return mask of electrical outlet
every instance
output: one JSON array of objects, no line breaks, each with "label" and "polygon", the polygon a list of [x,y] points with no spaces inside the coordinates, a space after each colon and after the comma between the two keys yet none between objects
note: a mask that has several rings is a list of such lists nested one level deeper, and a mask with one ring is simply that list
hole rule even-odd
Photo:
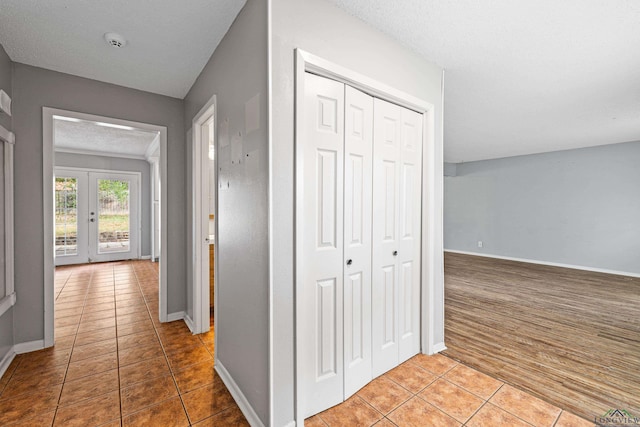
[{"label": "electrical outlet", "polygon": [[478,248],[482,248],[483,246],[483,241],[480,240],[477,242]]}]

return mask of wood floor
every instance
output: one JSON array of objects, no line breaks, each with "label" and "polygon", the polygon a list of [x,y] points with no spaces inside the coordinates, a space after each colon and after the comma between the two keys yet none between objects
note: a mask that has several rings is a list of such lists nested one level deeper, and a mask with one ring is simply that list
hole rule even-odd
[{"label": "wood floor", "polygon": [[456,254],[445,253],[445,333],[447,350],[444,354],[551,403],[591,420],[613,408],[625,409],[635,416],[640,416],[640,279],[627,277]]}]

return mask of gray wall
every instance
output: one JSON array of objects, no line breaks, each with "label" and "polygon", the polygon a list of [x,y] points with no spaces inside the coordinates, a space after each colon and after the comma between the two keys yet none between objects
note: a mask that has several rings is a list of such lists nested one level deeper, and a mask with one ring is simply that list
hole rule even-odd
[{"label": "gray wall", "polygon": [[[456,177],[445,177],[445,249],[457,250],[640,274],[640,141],[589,148],[458,164]],[[479,240],[483,240],[483,249],[476,246]]]},{"label": "gray wall", "polygon": [[[219,192],[217,251],[219,263],[217,267],[217,342],[216,355],[220,362],[229,372],[263,423],[268,424],[269,410],[269,322],[267,205],[268,153],[267,2],[263,0],[249,0],[218,47],[185,99],[185,122],[189,128],[193,118],[213,94],[217,96],[217,116],[219,147],[217,155],[220,181],[226,189]],[[260,124],[257,131],[245,135],[245,103],[259,93]],[[231,144],[225,147],[220,128],[225,119],[229,119],[229,135],[242,134],[242,162],[232,161]]]},{"label": "gray wall", "polygon": [[[436,158],[442,158],[441,150],[441,69],[392,39],[324,0],[272,0],[272,98],[271,102],[272,120],[272,159],[271,176],[273,215],[272,227],[273,253],[273,337],[274,425],[282,426],[294,419],[294,227],[294,48],[300,48],[436,105]],[[444,341],[443,286],[441,282],[436,290],[436,318],[441,320],[434,327],[436,343]],[[433,237],[436,248],[441,247],[441,234]],[[437,181],[438,193],[433,198],[441,197],[442,181]]]},{"label": "gray wall", "polygon": [[[0,317],[0,362],[7,355],[14,343],[13,330],[13,316],[14,308],[11,308]],[[12,96],[12,88],[13,64],[0,43],[0,89],[4,90],[9,96]],[[12,130],[12,118],[4,113],[0,113],[0,125],[4,126],[7,130]],[[4,236],[4,197],[0,206],[0,216],[2,216],[2,221],[0,221],[1,231]],[[4,265],[0,272],[0,286],[3,290],[5,286]],[[1,248],[0,253],[1,260],[4,258],[4,237],[0,241]],[[3,296],[4,290],[0,295]]]},{"label": "gray wall", "polygon": [[75,167],[91,169],[98,169],[118,171],[137,172],[141,172],[141,188],[139,189],[141,196],[141,202],[140,211],[142,227],[140,239],[141,239],[141,252],[142,256],[151,256],[151,223],[150,164],[144,160],[132,159],[113,157],[89,155],[66,153],[55,153],[55,167]]},{"label": "gray wall", "polygon": [[14,63],[14,128],[18,141],[15,152],[15,201],[16,281],[17,303],[14,309],[14,326],[15,341],[19,343],[43,339],[44,332],[43,247],[43,202],[42,107],[44,106],[165,126],[168,130],[168,177],[166,185],[168,193],[168,247],[162,249],[168,256],[168,313],[185,310],[185,181],[185,164],[183,106],[182,100],[131,89],[21,64]]}]

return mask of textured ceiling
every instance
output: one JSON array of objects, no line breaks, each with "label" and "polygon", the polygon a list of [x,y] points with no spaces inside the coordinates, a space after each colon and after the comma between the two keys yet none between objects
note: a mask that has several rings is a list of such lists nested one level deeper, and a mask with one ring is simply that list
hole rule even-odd
[{"label": "textured ceiling", "polygon": [[152,132],[135,129],[128,130],[102,126],[98,125],[94,122],[86,121],[73,122],[54,119],[55,146],[57,150],[82,152],[87,154],[106,155],[112,154],[143,158],[147,150],[157,136],[157,132]]},{"label": "textured ceiling", "polygon": [[[13,61],[183,99],[244,4],[246,0],[191,0],[187,1],[163,0],[0,0],[0,41]],[[117,32],[129,41],[124,49],[116,49],[107,45],[103,37],[106,32]]]},{"label": "textured ceiling", "polygon": [[386,0],[331,0],[339,6],[384,32],[446,69],[445,88],[445,160],[449,162],[469,161],[640,140],[640,0],[483,0],[406,0],[401,2]]}]

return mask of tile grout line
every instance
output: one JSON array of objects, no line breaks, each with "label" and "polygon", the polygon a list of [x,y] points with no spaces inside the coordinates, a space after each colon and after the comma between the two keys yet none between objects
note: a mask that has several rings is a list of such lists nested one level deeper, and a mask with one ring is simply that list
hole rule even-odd
[{"label": "tile grout line", "polygon": [[[499,382],[503,383],[486,401],[486,403],[490,403],[495,406],[500,407],[488,401],[505,385],[507,385],[516,389],[517,390],[526,394],[529,396],[536,398],[550,405],[560,409],[560,413],[557,416],[554,422],[553,427],[556,424],[560,417],[563,412],[567,412],[589,422],[589,421],[582,417],[577,415],[572,412],[561,407],[557,405],[539,397],[527,391],[522,389],[516,385],[511,384],[511,383],[496,377],[480,370],[460,360],[457,360],[445,354],[440,354],[462,365],[479,373],[487,376]],[[503,408],[500,408],[517,418],[523,420],[521,418]],[[528,424],[532,424],[525,421]]]},{"label": "tile grout line", "polygon": [[189,423],[189,427],[193,425],[190,418],[183,400],[181,391],[179,387],[175,378],[174,371],[170,363],[163,343],[159,333],[156,326],[153,316],[149,308],[149,303],[146,294],[144,293],[139,280],[138,272],[134,266],[132,266],[136,279],[136,283],[139,289],[145,304],[145,308],[148,314],[151,319],[152,326],[162,350],[165,360],[165,362],[169,368],[170,373],[184,412],[186,416]]},{"label": "tile grout line", "polygon": [[[123,286],[121,291],[130,294],[132,289],[126,288],[124,272],[119,271],[120,266],[112,266],[106,271],[101,267],[91,266],[88,270],[83,270],[75,275],[72,273],[67,276],[65,283],[69,286],[73,284],[73,294],[78,289],[82,297],[69,303],[70,308],[79,308],[79,319],[73,334],[68,335],[69,339],[64,341],[69,344],[63,351],[66,356],[60,370],[62,375],[62,382],[59,382],[60,390],[52,408],[46,411],[38,411],[27,417],[30,420],[47,412],[52,413],[51,423],[60,422],[58,411],[62,407],[75,406],[76,400],[70,401],[63,404],[61,398],[65,387],[72,381],[80,380],[93,374],[92,373],[73,379],[69,377],[72,358],[84,346],[77,346],[81,343],[85,346],[97,344],[101,341],[85,343],[84,338],[78,336],[81,332],[80,328],[84,323],[93,321],[92,316],[86,317],[92,313],[90,302],[95,298],[103,298],[97,294],[106,293],[106,290],[111,290],[113,294],[110,299],[114,305],[112,313],[114,317],[116,367],[118,376],[119,414],[120,425],[124,425],[124,416],[122,402],[123,385],[120,369],[122,368],[119,358],[121,350],[118,339],[126,324],[117,321],[119,312],[123,310],[123,315],[127,315],[129,310],[125,310],[129,305],[119,308],[118,301],[118,286]],[[203,362],[193,358],[188,358],[178,364],[173,367],[169,362],[168,352],[169,348],[176,347],[175,352],[180,350],[170,341],[171,346],[167,348],[161,338],[166,331],[168,338],[177,340],[175,344],[180,344],[181,335],[172,336],[173,331],[184,333],[181,328],[174,329],[172,328],[164,329],[161,324],[152,320],[151,326],[159,343],[165,363],[167,364],[183,410],[189,425],[193,425],[185,406],[184,394],[200,389],[204,389],[213,385],[209,380],[207,384],[197,386],[183,394],[178,386],[176,372],[190,369],[193,365]],[[150,280],[157,279],[157,272],[150,268],[142,269],[147,266],[130,263],[127,269],[127,275],[132,273],[135,283],[132,282],[145,304],[144,311],[153,320],[150,298],[153,298],[151,283],[147,283],[147,273]],[[216,412],[208,414],[197,423],[215,417],[233,407],[233,404],[220,406]],[[202,356],[207,355],[207,361],[213,358],[212,351],[206,346],[202,335],[198,335],[198,340],[193,340],[201,347],[205,347],[206,352],[202,352]],[[7,378],[7,382],[14,376],[18,368],[28,359],[18,360]],[[170,397],[152,405],[147,405],[134,412],[138,412],[150,407],[176,398]],[[85,401],[93,397],[84,393],[78,401]],[[86,338],[95,339],[91,335],[92,331],[88,331]],[[140,278],[145,275],[145,284],[144,289]],[[117,420],[115,418],[105,423],[108,424],[113,423]],[[77,295],[69,295],[70,299],[76,299]],[[111,392],[100,392],[99,397]],[[93,353],[90,348],[86,354]],[[75,280],[80,277],[76,285]],[[79,356],[85,354],[84,350]],[[86,357],[78,362],[89,358]],[[124,282],[119,285],[120,281]],[[55,366],[59,366],[56,362]]]},{"label": "tile grout line", "polygon": [[122,387],[120,371],[120,364],[119,355],[120,355],[118,327],[118,307],[116,294],[115,275],[115,266],[113,266],[113,289],[114,311],[114,318],[116,338],[116,361],[118,381],[118,400],[120,419],[120,425],[123,426],[122,394]]},{"label": "tile grout line", "polygon": [[[52,426],[55,425],[55,422],[58,415],[58,411],[61,405],[61,400],[63,391],[65,387],[70,366],[72,357],[75,349],[75,345],[77,338],[79,327],[80,324],[85,311],[87,299],[87,295],[92,283],[95,269],[92,265],[90,272],[88,283],[85,293],[85,297],[82,303],[82,308],[79,321],[74,336],[73,341],[70,348],[69,358],[66,365],[65,373],[63,377],[63,381],[55,410],[54,416],[52,420]],[[69,275],[69,277],[65,283],[65,287],[71,277],[73,273]],[[54,326],[54,349],[55,347],[55,324]],[[55,303],[54,301],[54,322],[55,320]]]},{"label": "tile grout line", "polygon": [[480,410],[488,404],[490,399],[493,398],[498,391],[503,387],[505,383],[503,382],[487,399],[483,399],[483,403],[463,424],[463,426],[466,426],[480,411]]}]

